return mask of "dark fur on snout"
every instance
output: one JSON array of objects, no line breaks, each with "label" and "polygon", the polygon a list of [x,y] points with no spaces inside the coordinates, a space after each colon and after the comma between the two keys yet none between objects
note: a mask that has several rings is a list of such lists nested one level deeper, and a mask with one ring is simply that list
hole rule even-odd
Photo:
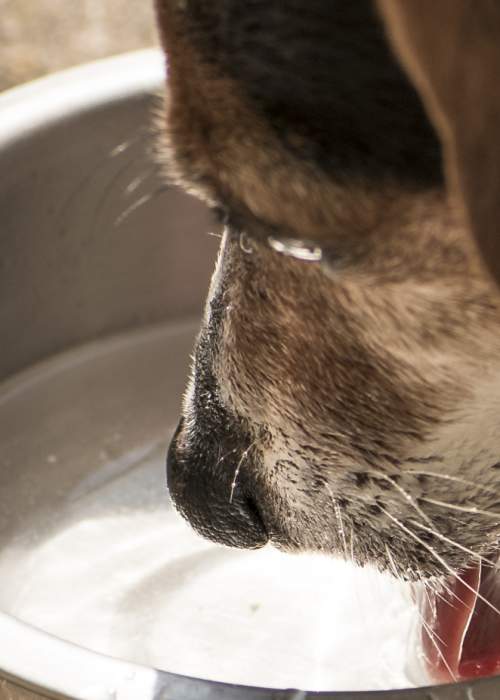
[{"label": "dark fur on snout", "polygon": [[[407,578],[439,574],[467,563],[467,551],[488,552],[498,540],[498,523],[472,509],[472,502],[485,512],[495,507],[500,442],[495,439],[496,408],[493,387],[500,383],[499,293],[485,274],[467,231],[462,212],[444,187],[440,143],[417,94],[389,49],[381,22],[369,0],[329,0],[239,3],[234,0],[158,0],[158,15],[169,62],[166,138],[170,175],[221,212],[226,228],[183,409],[184,422],[171,451],[171,489],[179,510],[204,534],[223,542],[254,547],[249,528],[284,549],[338,552],[362,564],[372,562]],[[281,255],[269,246],[269,240],[305,240],[324,251],[320,262],[306,262]]]},{"label": "dark fur on snout", "polygon": [[211,324],[203,332],[196,348],[196,380],[193,389],[193,409],[196,415],[196,422],[187,423],[182,418],[170,445],[168,459],[168,478],[171,496],[178,505],[179,510],[199,533],[205,537],[233,547],[257,548],[267,543],[268,535],[255,503],[254,490],[245,473],[236,481],[235,476],[243,452],[248,451],[247,459],[250,459],[251,438],[243,423],[227,410],[221,402],[213,372],[214,358],[217,342],[216,337],[223,309],[220,296],[211,300]]}]

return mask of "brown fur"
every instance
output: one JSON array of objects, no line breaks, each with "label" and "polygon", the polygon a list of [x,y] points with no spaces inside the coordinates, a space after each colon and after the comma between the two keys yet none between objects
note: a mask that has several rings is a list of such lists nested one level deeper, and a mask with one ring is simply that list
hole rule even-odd
[{"label": "brown fur", "polygon": [[488,267],[495,277],[500,282],[500,239],[498,223],[500,219],[500,90],[498,86],[500,71],[500,5],[494,0],[404,0],[379,0],[379,7],[387,22],[389,33],[396,49],[418,88],[441,136],[446,155],[448,180],[452,188],[464,204],[472,230]]},{"label": "brown fur", "polygon": [[[340,182],[318,167],[292,155],[245,98],[238,81],[221,74],[200,55],[184,22],[188,3],[163,0],[158,3],[160,24],[169,60],[168,142],[174,178],[213,205],[221,201],[230,210],[228,227],[210,294],[183,413],[184,421],[171,449],[171,487],[180,509],[203,534],[222,541],[238,542],[225,536],[222,511],[244,513],[249,497],[272,542],[286,550],[309,549],[343,553],[361,563],[374,562],[382,569],[395,565],[400,574],[409,578],[444,573],[440,556],[457,569],[468,560],[464,548],[485,553],[495,546],[499,533],[496,521],[470,510],[471,502],[484,510],[495,509],[500,441],[496,437],[497,392],[500,388],[500,298],[475,251],[459,199],[441,187],[413,188],[393,180]],[[269,235],[311,240],[324,249],[322,263],[308,263],[281,255],[268,247]],[[208,484],[216,507],[204,513],[204,486],[190,505],[189,485],[198,483]],[[460,511],[429,503],[429,498],[465,508]],[[396,526],[396,520],[415,533],[416,538]],[[216,512],[217,525],[211,528],[209,512]],[[431,523],[435,536],[423,530]]]},{"label": "brown fur", "polygon": [[[248,105],[239,85],[229,77],[221,75],[198,55],[196,48],[189,40],[182,3],[159,2],[158,11],[163,42],[169,58],[169,93],[164,148],[168,153],[169,175],[191,192],[213,205],[222,199],[244,213],[243,217],[257,233],[264,223],[284,236],[297,236],[299,231],[301,238],[341,242],[346,239],[353,248],[377,225],[380,209],[373,201],[374,197],[383,200],[382,207],[395,196],[392,188],[374,193],[366,182],[346,190],[325,177],[318,167],[297,157],[284,148],[270,128]],[[298,137],[291,132],[288,138],[292,141]]]}]

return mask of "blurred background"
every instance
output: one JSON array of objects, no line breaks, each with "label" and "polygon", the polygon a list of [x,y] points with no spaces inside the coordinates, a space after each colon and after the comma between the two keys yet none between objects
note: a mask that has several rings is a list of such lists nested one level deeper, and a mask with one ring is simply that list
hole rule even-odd
[{"label": "blurred background", "polygon": [[0,91],[57,70],[110,55],[151,46],[158,43],[154,21],[153,0],[0,0]]}]

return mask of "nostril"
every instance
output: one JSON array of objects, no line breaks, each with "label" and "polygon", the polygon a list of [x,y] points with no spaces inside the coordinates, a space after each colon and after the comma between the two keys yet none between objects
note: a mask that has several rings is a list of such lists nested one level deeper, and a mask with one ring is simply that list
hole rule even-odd
[{"label": "nostril", "polygon": [[254,498],[250,497],[244,492],[237,489],[234,494],[231,503],[227,498],[227,488],[218,483],[213,488],[204,490],[208,497],[201,502],[196,502],[196,494],[194,490],[190,493],[190,502],[185,512],[189,521],[195,529],[210,540],[233,547],[252,549],[262,548],[270,539],[259,508]]},{"label": "nostril", "polygon": [[246,512],[248,518],[267,535],[267,530],[263,518],[255,500],[252,498],[247,496],[243,501],[243,505]]},{"label": "nostril", "polygon": [[[233,515],[240,519],[248,530],[259,534],[258,540],[263,539],[267,542],[269,537],[263,516],[255,498],[244,489],[237,488],[233,494],[232,501],[227,503],[229,518],[232,510]],[[261,543],[255,546],[262,546]]]},{"label": "nostril", "polygon": [[220,461],[211,458],[211,453],[218,454],[220,449],[212,450],[207,448],[206,440],[199,444],[183,438],[179,446],[179,439],[185,423],[182,418],[170,442],[167,458],[167,484],[173,503],[182,516],[203,536],[213,541],[235,547],[246,548],[258,548],[265,545],[269,538],[261,513],[255,499],[248,495],[248,490],[239,484],[231,490],[230,479],[235,470],[227,469],[220,471]]}]

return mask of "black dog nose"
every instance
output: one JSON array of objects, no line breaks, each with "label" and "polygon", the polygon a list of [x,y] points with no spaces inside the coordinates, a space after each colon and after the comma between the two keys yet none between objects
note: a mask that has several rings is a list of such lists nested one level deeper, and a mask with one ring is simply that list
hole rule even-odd
[{"label": "black dog nose", "polygon": [[167,481],[170,494],[176,508],[198,533],[212,541],[234,547],[255,549],[264,546],[269,538],[258,508],[242,477],[233,483],[241,453],[214,439],[213,435],[203,439],[199,437],[193,439],[183,435],[184,422],[182,418],[169,446],[167,461]]}]

